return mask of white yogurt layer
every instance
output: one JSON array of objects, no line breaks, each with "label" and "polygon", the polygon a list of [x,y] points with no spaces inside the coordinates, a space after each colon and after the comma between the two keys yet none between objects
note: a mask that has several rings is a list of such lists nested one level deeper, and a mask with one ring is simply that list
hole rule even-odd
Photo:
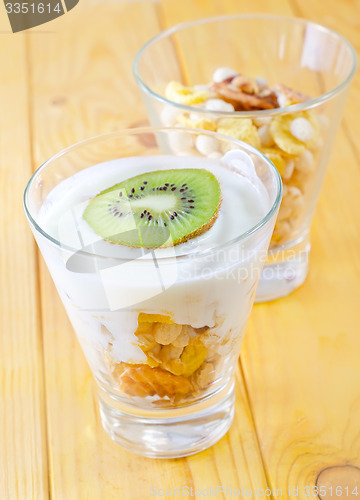
[{"label": "white yogurt layer", "polygon": [[[131,177],[150,171],[177,168],[205,168],[213,173],[220,182],[222,194],[222,203],[218,217],[212,228],[202,235],[172,249],[158,249],[159,256],[172,256],[175,250],[176,255],[187,254],[209,246],[214,246],[233,240],[258,223],[269,209],[269,201],[242,171],[239,175],[230,167],[237,168],[236,162],[226,167],[218,161],[195,157],[191,158],[168,156],[156,156],[144,158],[138,157],[115,160],[90,167],[65,180],[50,192],[43,205],[38,224],[51,236],[60,242],[62,246],[79,249],[95,241],[99,242],[99,237],[83,219],[82,215],[90,199],[103,190]],[[139,253],[136,249],[103,241],[103,245],[97,245],[96,253],[103,251],[105,255],[109,254],[124,258],[133,258]],[[241,152],[235,152],[239,157],[240,168],[244,164]],[[230,153],[223,158],[230,158]],[[234,152],[231,157],[233,161]]]},{"label": "white yogurt layer", "polygon": [[[115,362],[145,362],[146,356],[136,344],[137,319],[139,312],[167,314],[177,323],[190,325],[196,328],[209,325],[220,340],[230,332],[236,338],[246,321],[251,305],[250,297],[260,273],[260,252],[265,249],[271,235],[263,230],[250,241],[228,247],[218,254],[210,253],[205,257],[197,258],[199,252],[229,243],[259,223],[270,209],[270,202],[265,189],[244,153],[232,151],[221,160],[212,160],[196,157],[155,156],[118,159],[90,167],[63,181],[49,193],[42,207],[38,223],[47,234],[60,243],[60,249],[41,236],[37,236],[38,242],[89,362],[95,370],[100,352],[107,348]],[[136,175],[146,172],[174,168],[207,168],[218,178],[222,193],[222,203],[218,217],[212,228],[202,235],[187,242],[170,248],[149,251],[111,244],[100,239],[81,217],[90,199],[104,189]],[[90,256],[85,257],[75,252],[84,248]]]}]

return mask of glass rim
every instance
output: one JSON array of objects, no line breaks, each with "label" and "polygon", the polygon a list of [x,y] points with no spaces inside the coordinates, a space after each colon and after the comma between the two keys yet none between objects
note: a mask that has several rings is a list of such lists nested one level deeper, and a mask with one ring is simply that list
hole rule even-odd
[{"label": "glass rim", "polygon": [[[155,127],[149,126],[130,129],[126,129],[98,135],[80,141],[61,150],[39,166],[31,176],[25,188],[23,196],[23,205],[26,216],[31,226],[51,243],[60,249],[69,251],[75,253],[79,253],[79,250],[63,244],[58,240],[49,234],[40,226],[31,213],[28,200],[30,190],[38,175],[47,167],[56,160],[70,152],[96,141],[106,140],[117,136],[121,136],[161,132],[169,133],[175,131],[179,131],[192,134],[210,135],[238,145],[259,157],[265,162],[272,172],[276,180],[276,196],[271,206],[264,216],[253,226],[233,239],[222,244],[218,244],[198,251],[167,257],[157,256],[157,260],[163,262],[181,259],[189,259],[200,256],[202,257],[223,250],[248,238],[259,230],[268,223],[277,211],[281,203],[283,188],[280,174],[274,164],[260,151],[244,142],[229,136],[215,132],[207,131],[199,129],[192,129],[184,127]],[[82,255],[104,258],[110,258],[107,256],[81,251]],[[125,261],[129,261],[133,258],[112,257],[114,260]],[[152,249],[153,251],[161,249],[161,247]]]},{"label": "glass rim", "polygon": [[[244,117],[253,116],[258,117],[273,116],[296,112],[312,108],[330,99],[335,95],[341,92],[351,81],[356,71],[357,65],[357,54],[352,44],[341,34],[334,30],[315,22],[296,17],[286,16],[281,16],[274,14],[237,14],[233,15],[227,15],[204,18],[193,21],[180,23],[158,33],[149,39],[139,50],[136,54],[132,66],[134,78],[141,89],[157,100],[171,106],[178,108],[183,111],[192,112],[196,111],[198,114],[210,115],[215,113],[221,116],[228,117]],[[312,26],[318,30],[333,35],[343,42],[350,52],[352,59],[352,66],[347,76],[337,85],[330,90],[316,97],[300,103],[268,110],[240,111],[221,111],[207,110],[190,105],[186,105],[170,100],[154,91],[146,84],[140,75],[139,66],[142,57],[148,48],[160,40],[164,39],[173,34],[198,25],[207,24],[223,21],[237,20],[246,19],[276,20]]]}]

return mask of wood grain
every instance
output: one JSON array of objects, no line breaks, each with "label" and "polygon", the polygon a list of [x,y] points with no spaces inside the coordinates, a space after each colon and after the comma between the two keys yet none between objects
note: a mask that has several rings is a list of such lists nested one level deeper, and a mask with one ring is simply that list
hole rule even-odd
[{"label": "wood grain", "polygon": [[31,172],[31,152],[29,132],[28,95],[26,72],[27,67],[25,39],[23,35],[16,36],[7,32],[10,26],[1,18],[0,64],[3,69],[0,96],[0,134],[1,139],[0,158],[0,225],[2,229],[0,259],[0,386],[1,393],[0,406],[0,498],[5,499],[48,499],[48,482],[42,353],[41,330],[38,313],[38,304],[35,244],[25,218],[22,206],[23,191]]},{"label": "wood grain", "polygon": [[[360,416],[360,368],[359,363],[360,341],[358,333],[360,269],[358,251],[360,243],[358,199],[354,196],[347,196],[346,202],[340,201],[345,193],[355,192],[360,188],[359,169],[346,136],[341,132],[338,137],[313,225],[310,273],[305,284],[289,297],[270,304],[259,305],[254,308],[245,342],[242,359],[257,430],[267,472],[272,487],[285,489],[298,487],[303,491],[306,485],[314,486],[317,475],[326,467],[346,464],[359,465],[360,449],[360,435],[355,429]],[[339,164],[343,169],[343,175],[339,175]]]},{"label": "wood grain", "polygon": [[[73,15],[66,16],[55,32],[33,34],[30,39],[31,83],[31,99],[33,110],[34,157],[37,164],[66,146],[90,136],[130,126],[135,122],[145,118],[145,112],[139,105],[140,95],[132,79],[131,64],[136,51],[158,28],[155,5],[147,2],[132,4],[121,2],[106,2],[106,8],[98,2],[89,2],[85,7],[79,6]],[[40,258],[42,319],[44,334],[44,346],[49,443],[49,457],[51,472],[51,494],[54,499],[117,498],[136,488],[134,478],[137,461],[129,465],[127,454],[112,442],[101,428],[91,375],[47,271]],[[134,26],[142,30],[134,32]]]},{"label": "wood grain", "polygon": [[[335,474],[336,466],[360,465],[360,435],[355,429],[360,416],[360,368],[359,364],[360,340],[358,335],[360,286],[360,262],[359,258],[360,234],[359,200],[356,193],[360,187],[360,167],[358,142],[355,138],[359,113],[359,78],[357,74],[350,92],[342,126],[333,149],[326,178],[313,224],[310,274],[304,286],[285,300],[255,308],[243,354],[243,363],[248,377],[253,409],[260,442],[266,441],[269,445],[263,449],[264,460],[271,484],[285,489],[289,487],[313,485],[318,474],[326,468],[328,484],[345,484]],[[359,36],[353,16],[355,5],[349,2],[342,8],[333,1],[325,7],[319,2],[293,2],[294,13],[324,24],[339,31],[359,49]],[[271,313],[272,318],[270,332],[276,332],[276,338],[264,338],[265,327],[264,318]],[[286,393],[286,403],[272,402],[270,397]],[[275,347],[279,342],[284,359],[273,356]],[[269,367],[269,359],[278,360]],[[266,393],[269,399],[260,400]],[[273,429],[270,438],[269,425]]]},{"label": "wood grain", "polygon": [[[243,384],[238,387],[236,422],[230,433],[213,448],[194,457],[174,461],[150,460],[130,454],[114,444],[101,428],[91,375],[44,265],[41,261],[41,295],[46,375],[46,387],[51,475],[51,490],[54,498],[123,498],[140,499],[148,497],[151,486],[165,489],[185,486],[197,488],[216,487],[224,482],[235,489],[239,482],[251,488],[258,484],[267,487],[255,433]],[[127,126],[145,118],[145,109],[138,103],[139,95],[131,75],[131,64],[135,51],[151,34],[159,29],[156,6],[144,3],[121,5],[109,2],[104,14],[97,3],[83,12],[85,29],[76,35],[76,40],[81,40],[80,46],[76,47],[73,26],[77,26],[77,18],[70,19],[57,33],[47,35],[47,44],[43,44],[41,36],[31,38],[33,124],[35,158],[38,163],[62,147],[80,139],[82,133],[87,136]],[[138,35],[126,51],[119,49],[127,38],[131,40],[135,23]],[[227,457],[229,467],[223,467],[224,453]],[[109,26],[109,10],[112,21]],[[142,470],[140,479],[137,471]]]},{"label": "wood grain", "polygon": [[[346,464],[359,465],[360,448],[360,434],[354,430],[359,420],[360,400],[360,368],[359,363],[360,341],[358,336],[360,287],[359,272],[360,221],[357,191],[360,187],[358,145],[354,135],[358,127],[358,84],[356,80],[349,98],[351,104],[346,113],[343,128],[338,135],[313,226],[310,275],[303,287],[288,297],[268,304],[254,306],[241,357],[248,392],[270,489],[275,497],[290,498],[289,489],[299,487],[298,498],[307,498],[305,487],[313,487],[319,474],[327,467]],[[305,16],[322,23],[325,17],[327,25],[350,35],[355,46],[360,43],[355,22],[348,23],[354,7],[349,1],[344,10],[333,1],[325,7],[319,2],[305,2],[274,4],[257,2],[253,10],[254,4],[239,0],[235,2],[222,2],[218,10],[213,2],[205,14],[244,12],[256,10]],[[163,16],[168,25],[202,15],[201,6],[191,12],[190,3],[182,2],[181,10],[170,0],[163,0]]]},{"label": "wood grain", "polygon": [[[42,259],[37,263],[34,244],[24,218],[20,201],[23,188],[33,168],[64,147],[91,136],[145,122],[146,114],[132,75],[131,64],[138,47],[160,29],[185,20],[231,13],[264,12],[303,16],[325,24],[347,36],[359,51],[360,41],[357,17],[358,0],[300,2],[296,0],[180,0],[142,1],[88,0],[52,23],[16,36],[2,33],[6,43],[0,46],[0,62],[8,70],[1,80],[0,221],[4,230],[0,256],[1,327],[0,342],[1,373],[0,434],[0,497],[9,500],[51,499],[60,500],[142,500],[150,497],[151,487],[166,489],[186,486],[199,489],[222,486],[252,490],[245,498],[258,498],[255,492],[269,487],[273,498],[290,498],[288,488],[300,487],[296,498],[305,499],[304,486],[358,482],[360,462],[360,387],[359,338],[360,308],[360,215],[358,197],[360,186],[359,146],[356,132],[360,115],[359,76],[351,90],[343,124],[336,141],[313,224],[310,274],[305,284],[287,298],[254,307],[244,344],[237,376],[236,417],[230,432],[217,445],[195,456],[174,460],[149,460],[126,452],[111,441],[101,426],[91,374]],[[230,498],[222,492],[216,498]]]}]

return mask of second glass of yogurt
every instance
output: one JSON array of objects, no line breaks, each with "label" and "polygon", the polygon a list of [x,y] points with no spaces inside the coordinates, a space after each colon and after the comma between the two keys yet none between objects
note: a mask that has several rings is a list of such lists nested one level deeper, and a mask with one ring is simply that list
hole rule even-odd
[{"label": "second glass of yogurt", "polygon": [[[29,181],[24,194],[25,211],[32,230],[84,352],[97,384],[101,417],[104,428],[114,440],[127,449],[149,457],[166,458],[185,456],[203,450],[218,441],[230,427],[234,412],[234,374],[246,325],[251,309],[281,200],[282,186],[278,171],[266,157],[250,146],[232,138],[208,132],[177,128],[143,128],[114,133],[87,140],[60,152],[40,167]],[[201,155],[196,146],[200,136],[212,140],[223,153],[213,158]],[[187,154],[179,154],[176,145],[179,140],[188,144]]]},{"label": "second glass of yogurt", "polygon": [[[301,286],[307,276],[310,250],[310,225],[347,93],[356,68],[356,54],[352,46],[340,34],[307,20],[262,14],[236,14],[236,15],[197,20],[175,26],[156,35],[141,48],[134,61],[134,75],[141,90],[151,123],[155,126],[183,126],[214,131],[239,139],[262,151],[276,166],[283,181],[283,199],[270,245],[268,258],[259,284],[256,301],[268,301],[284,296]],[[210,139],[200,138],[196,147],[204,154],[214,156],[219,152]],[[182,151],[186,150],[187,144],[178,142],[177,147]],[[343,172],[347,165],[338,165],[339,175]]]}]

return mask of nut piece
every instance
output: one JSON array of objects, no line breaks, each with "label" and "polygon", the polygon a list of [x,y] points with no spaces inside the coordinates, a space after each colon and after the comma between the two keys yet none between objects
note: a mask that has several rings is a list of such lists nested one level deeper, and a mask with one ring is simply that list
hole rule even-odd
[{"label": "nut piece", "polygon": [[265,89],[269,87],[268,81],[263,77],[257,77],[255,80],[258,85],[260,89],[261,90]]},{"label": "nut piece", "polygon": [[242,75],[238,75],[233,79],[229,85],[229,88],[234,88],[234,90],[240,90],[248,94],[254,94],[252,95],[258,94],[260,90],[258,85],[256,81],[253,79],[249,77]]},{"label": "nut piece", "polygon": [[278,99],[281,107],[295,104],[304,102],[310,99],[310,97],[303,94],[290,88],[283,84],[278,84],[274,86],[274,88],[278,95]]},{"label": "nut piece", "polygon": [[230,85],[225,82],[221,82],[219,83],[213,83],[210,85],[210,89],[227,102],[231,103],[236,111],[247,110],[271,109],[279,107],[275,92],[270,92],[266,95],[262,96],[250,94],[242,91],[231,88]]},{"label": "nut piece", "polygon": [[182,329],[182,325],[172,324],[156,323],[153,330],[154,332],[154,337],[156,341],[160,344],[165,345],[171,344],[180,334]]}]

